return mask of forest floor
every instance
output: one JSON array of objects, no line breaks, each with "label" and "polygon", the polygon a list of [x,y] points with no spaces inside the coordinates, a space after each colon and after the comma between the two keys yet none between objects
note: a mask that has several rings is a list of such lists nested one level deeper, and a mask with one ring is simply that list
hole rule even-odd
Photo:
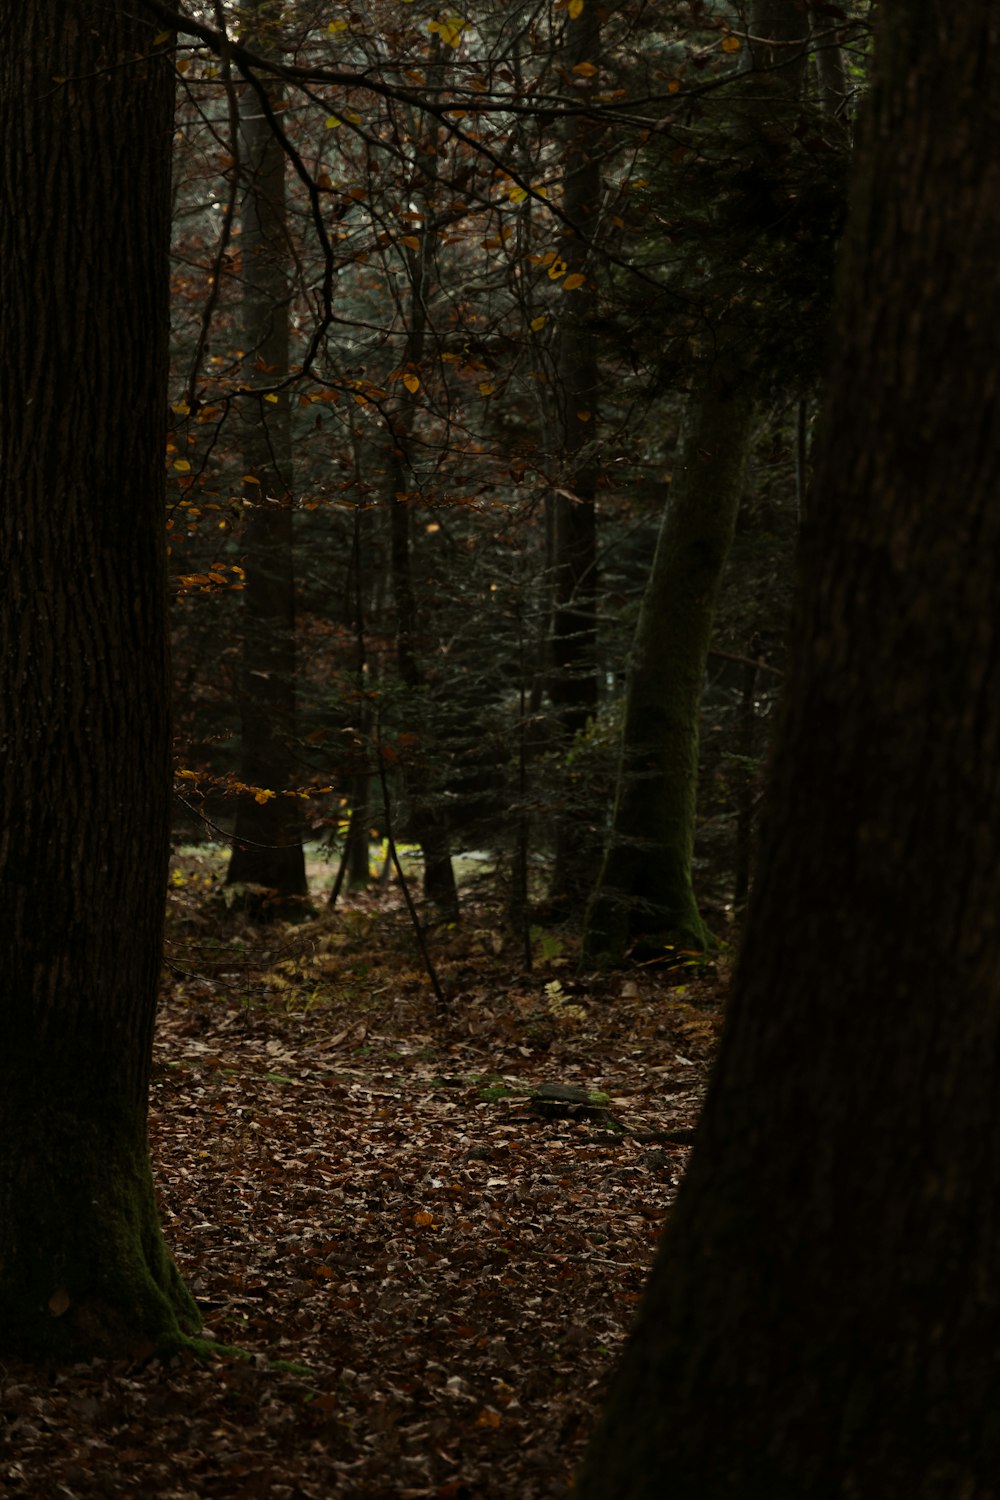
[{"label": "forest floor", "polygon": [[[164,991],[155,1057],[150,1131],[165,1232],[213,1340],[245,1350],[246,1359],[78,1365],[59,1372],[0,1366],[0,1496],[182,1500],[217,1497],[527,1500],[566,1496],[633,1314],[688,1153],[683,1142],[648,1137],[689,1130],[698,1114],[721,1013],[721,978],[643,969],[594,980],[576,978],[571,935],[538,933],[530,971],[504,947],[498,913],[472,897],[459,924],[429,936],[447,1004],[442,1011],[429,987],[398,892],[350,900],[306,925],[251,929],[213,903],[214,873],[189,860],[174,873]],[[540,1083],[581,1085],[608,1094],[608,1114],[595,1119],[534,1114],[529,1095]]]}]

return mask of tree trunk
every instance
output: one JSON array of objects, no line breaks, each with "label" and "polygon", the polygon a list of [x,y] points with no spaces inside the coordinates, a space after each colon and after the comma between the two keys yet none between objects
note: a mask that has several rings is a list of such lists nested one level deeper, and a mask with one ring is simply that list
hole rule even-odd
[{"label": "tree trunk", "polygon": [[994,138],[1000,111],[1000,19],[994,8],[924,0],[878,8],[877,76],[841,268],[837,349],[817,457],[786,720],[776,759],[755,889],[729,1019],[688,1174],[578,1492],[582,1500],[677,1499],[982,1500],[995,1495],[1000,1464],[996,1352],[1000,1342],[1000,1132],[994,1059],[1000,1054],[1000,506],[1000,395],[995,364],[1000,308],[1000,164]]},{"label": "tree trunk", "polygon": [[141,20],[123,0],[37,0],[4,10],[0,22],[0,146],[8,208],[0,217],[0,715],[2,750],[0,842],[0,1354],[59,1360],[174,1345],[200,1321],[161,1238],[146,1140],[147,1091],[159,972],[169,836],[170,777],[164,550],[164,461],[168,332],[167,271],[174,74],[170,52],[153,42],[160,24]]},{"label": "tree trunk", "polygon": [[[292,449],[288,392],[280,389],[258,398],[246,396],[243,417],[246,588],[243,597],[243,663],[240,693],[241,749],[240,780],[252,790],[239,798],[226,884],[259,887],[269,895],[248,894],[247,908],[259,917],[289,914],[308,896],[299,801],[283,794],[296,783],[295,588],[293,549]],[[255,384],[270,388],[287,378],[289,362],[289,262],[284,153],[257,92],[246,84],[241,99],[241,168],[246,184],[242,210],[243,337]],[[281,17],[274,0],[244,0],[244,16],[252,44],[266,56],[279,51],[273,32]],[[276,85],[266,84],[271,105],[281,104]]]},{"label": "tree trunk", "polygon": [[[597,618],[597,549],[598,401],[600,385],[597,344],[590,318],[595,293],[585,286],[563,293],[560,305],[557,354],[561,489],[550,495],[553,565],[552,670],[549,691],[566,751],[598,710]],[[581,117],[568,130],[563,210],[572,228],[562,237],[558,253],[568,276],[593,274],[591,242],[597,232],[601,197],[601,171],[597,151],[600,127]],[[550,897],[555,903],[581,906],[592,888],[594,863],[600,852],[600,835],[595,832],[591,810],[575,806],[569,798],[558,821]],[[601,42],[599,8],[590,4],[570,26],[564,64],[568,72],[579,63],[597,64]],[[582,106],[594,90],[594,80],[576,76]]]},{"label": "tree trunk", "polygon": [[[681,468],[664,514],[653,567],[644,597],[630,666],[612,830],[601,871],[586,917],[581,960],[584,965],[615,967],[631,956],[650,958],[688,950],[703,951],[712,942],[698,910],[692,875],[697,803],[700,706],[718,591],[734,531],[755,411],[736,330],[722,323],[717,329],[715,358],[698,373],[686,414]],[[796,0],[753,0],[746,67],[755,75],[738,99],[734,127],[752,155],[757,131],[778,138],[791,132],[798,117],[806,60],[806,19]]]},{"label": "tree trunk", "polygon": [[[415,396],[404,389],[391,431],[388,470],[390,489],[390,560],[396,612],[396,654],[400,679],[411,694],[408,707],[421,744],[415,753],[409,753],[401,770],[410,803],[409,824],[413,839],[420,844],[424,861],[423,894],[446,912],[457,914],[459,901],[451,854],[451,839],[448,818],[436,799],[434,733],[428,714],[428,681],[418,647],[419,614],[413,576],[411,505],[401,497],[412,488],[406,465],[416,419]],[[408,324],[401,365],[412,374],[420,371],[426,351],[431,274],[435,263],[433,236],[424,229],[417,249],[406,250],[409,274]],[[417,125],[415,151],[425,185],[424,202],[432,197],[437,170],[437,129],[427,118]],[[431,74],[434,85],[441,87],[446,72],[440,58],[440,44],[436,38],[432,50]],[[430,131],[431,141],[422,141],[422,133]]]},{"label": "tree trunk", "polygon": [[755,407],[743,377],[722,359],[690,400],[682,455],[662,521],[654,561],[642,603],[630,665],[612,831],[596,890],[585,919],[582,964],[599,967],[621,965],[630,949],[639,957],[667,956],[675,950],[704,950],[711,942],[698,911],[692,880],[697,795],[700,705],[719,585],[735,527]]}]

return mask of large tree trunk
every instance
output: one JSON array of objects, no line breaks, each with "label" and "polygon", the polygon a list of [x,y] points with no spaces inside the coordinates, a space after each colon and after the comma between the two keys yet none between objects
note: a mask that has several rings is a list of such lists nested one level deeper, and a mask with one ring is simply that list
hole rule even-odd
[{"label": "large tree trunk", "polygon": [[[241,781],[253,790],[239,798],[227,884],[260,887],[270,894],[248,893],[247,908],[259,917],[293,913],[308,895],[299,801],[283,794],[296,783],[295,585],[293,547],[292,449],[288,392],[284,389],[246,400],[243,417],[246,588],[243,598],[243,661],[240,692]],[[270,388],[287,378],[289,362],[289,260],[284,151],[256,91],[246,85],[241,98],[241,167],[245,180],[241,241],[243,276],[243,337],[255,384]],[[275,56],[280,50],[274,33],[282,8],[272,0],[243,0],[247,37],[264,55]],[[268,99],[280,106],[277,87],[266,84]]]},{"label": "large tree trunk", "polygon": [[1000,1119],[994,1063],[1000,1052],[1000,509],[1000,401],[995,355],[1000,306],[995,250],[1000,241],[1000,19],[994,8],[925,0],[880,7],[877,83],[843,258],[836,357],[819,448],[787,718],[774,769],[758,877],[728,1024],[688,1175],[578,1492],[582,1498],[837,1500],[987,1500],[1000,1474],[997,1355],[1000,1344]]},{"label": "large tree trunk", "polygon": [[160,24],[143,22],[124,0],[35,0],[0,17],[0,151],[7,208],[0,216],[0,735],[0,1354],[74,1358],[175,1342],[199,1320],[160,1237],[146,1139],[147,1092],[161,950],[169,832],[170,780],[164,554],[164,460],[168,330],[167,267],[174,74],[170,54],[153,43]]}]

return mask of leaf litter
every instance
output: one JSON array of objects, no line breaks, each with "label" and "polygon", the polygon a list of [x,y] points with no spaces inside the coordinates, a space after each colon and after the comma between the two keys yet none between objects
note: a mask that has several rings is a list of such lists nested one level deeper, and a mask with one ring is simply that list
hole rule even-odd
[{"label": "leaf litter", "polygon": [[[450,1008],[439,1014],[393,898],[357,899],[310,923],[255,931],[204,913],[204,894],[171,890],[168,959],[154,1059],[150,1135],[165,1234],[205,1320],[206,1337],[244,1351],[246,1359],[96,1362],[55,1371],[0,1365],[0,1496],[212,1498],[534,1500],[566,1496],[632,1318],[687,1157],[684,1140],[698,1113],[721,1014],[721,982],[646,971],[576,980],[570,939],[546,939],[530,974],[498,942],[499,914],[479,908],[431,936]],[[530,1094],[541,1084],[579,1085],[609,1096],[606,1127],[572,1112],[554,1118],[531,1111]]]}]

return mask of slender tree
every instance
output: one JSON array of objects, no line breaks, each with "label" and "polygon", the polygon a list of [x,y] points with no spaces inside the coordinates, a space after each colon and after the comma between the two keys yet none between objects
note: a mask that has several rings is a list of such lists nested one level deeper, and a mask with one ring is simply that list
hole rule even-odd
[{"label": "slender tree", "polygon": [[[247,906],[258,914],[278,914],[308,895],[298,799],[282,795],[294,784],[296,715],[295,582],[293,547],[292,447],[288,389],[271,389],[287,378],[289,369],[289,260],[284,151],[272,124],[281,111],[280,89],[268,80],[255,87],[245,85],[241,96],[240,165],[245,187],[242,207],[243,339],[254,380],[266,393],[244,400],[243,421],[246,589],[243,598],[243,664],[240,690],[241,780],[253,789],[239,798],[227,884],[263,887],[272,894],[266,903],[251,897]],[[282,7],[271,0],[243,0],[247,38],[268,59],[280,53],[279,27]]]},{"label": "slender tree", "polygon": [[996,1352],[1000,1339],[1000,1132],[993,1065],[1000,1049],[1000,621],[1000,391],[995,370],[1000,291],[994,263],[1000,236],[1000,18],[993,8],[903,1],[879,8],[876,78],[841,269],[837,348],[817,458],[786,722],[775,762],[757,880],[731,1010],[688,1174],[578,1491],[584,1500],[876,1497],[883,1500],[994,1496],[1000,1465]]},{"label": "slender tree", "polygon": [[704,951],[711,940],[700,915],[692,881],[698,776],[700,707],[718,589],[736,524],[755,406],[738,361],[722,359],[705,373],[689,405],[681,453],[642,604],[630,661],[612,832],[585,923],[582,962],[597,967],[620,964],[631,950],[643,957],[661,956],[673,949]]},{"label": "slender tree", "polygon": [[71,1358],[175,1342],[199,1320],[160,1236],[146,1137],[147,1093],[159,971],[169,830],[170,779],[163,527],[168,310],[167,288],[174,69],[160,26],[124,0],[36,0],[0,9],[0,165],[6,207],[0,221],[0,710],[0,1353]]},{"label": "slender tree", "polygon": [[[582,958],[585,965],[615,966],[630,952],[649,957],[710,947],[711,939],[699,912],[692,876],[696,826],[701,700],[718,594],[737,519],[757,407],[747,330],[741,326],[740,296],[706,341],[685,414],[680,462],[665,509],[630,660],[615,804],[607,849],[585,921]],[[807,18],[798,0],[755,0],[750,11],[746,72],[737,96],[734,129],[740,152],[752,162],[761,133],[783,150],[797,120],[805,71]]]},{"label": "slender tree", "polygon": [[[555,708],[559,733],[567,749],[598,711],[597,619],[598,609],[597,518],[600,375],[592,313],[593,293],[585,287],[595,268],[593,242],[598,232],[602,203],[599,147],[602,128],[583,112],[566,127],[563,209],[566,220],[558,251],[562,280],[578,287],[561,296],[556,337],[556,422],[560,484],[548,497],[553,591],[550,696]],[[593,885],[592,862],[599,839],[570,799],[557,823],[555,855],[550,896],[557,903],[582,903]],[[563,55],[567,76],[574,76],[583,106],[596,91],[601,45],[601,18],[598,6],[590,5],[569,25]],[[573,75],[575,67],[594,71]]]},{"label": "slender tree", "polygon": [[[395,630],[396,662],[401,682],[409,693],[408,714],[418,731],[419,747],[407,756],[402,777],[410,804],[409,831],[420,845],[424,863],[423,894],[445,911],[457,913],[459,901],[447,818],[436,795],[434,768],[434,733],[428,714],[429,683],[420,643],[422,616],[414,577],[411,448],[419,417],[412,392],[400,381],[401,394],[389,437],[388,464],[391,578],[396,611]],[[429,327],[428,304],[435,290],[436,256],[432,234],[423,231],[416,247],[406,247],[407,289],[404,313],[406,327],[401,364],[411,382],[422,368],[434,330]],[[420,172],[420,186],[412,190],[412,201],[419,202],[428,218],[437,175],[436,160],[442,133],[437,123],[427,119],[414,122],[414,157]],[[435,36],[430,51],[429,72],[432,86],[440,88],[446,75],[440,40]]]}]

